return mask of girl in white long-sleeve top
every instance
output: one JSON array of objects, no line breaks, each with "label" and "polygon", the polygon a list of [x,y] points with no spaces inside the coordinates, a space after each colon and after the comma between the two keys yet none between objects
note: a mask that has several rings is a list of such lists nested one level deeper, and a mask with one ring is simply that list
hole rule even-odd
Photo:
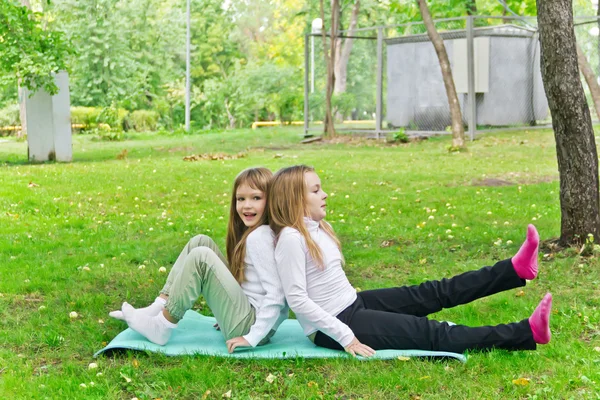
[{"label": "girl in white long-sleeve top", "polygon": [[268,223],[266,208],[268,191],[272,173],[267,168],[251,168],[241,172],[235,179],[231,201],[227,240],[227,260],[212,239],[204,235],[195,236],[184,248],[174,265],[163,288],[153,304],[144,308],[136,309],[124,302],[121,310],[110,312],[111,316],[126,321],[130,327],[154,343],[162,345],[167,343],[176,324],[194,304],[200,295],[204,296],[217,321],[230,353],[238,346],[256,346],[268,341],[282,321],[288,317],[288,310],[275,267],[273,235]]},{"label": "girl in white long-sleeve top", "polygon": [[349,282],[343,270],[343,257],[340,250],[340,243],[329,224],[325,222],[327,194],[323,190],[320,180],[313,168],[301,165],[282,169],[275,174],[270,190],[268,203],[270,225],[276,236],[275,261],[285,296],[306,334],[316,345],[336,349],[343,349],[354,355],[371,356],[377,349],[413,349],[461,352],[470,349],[502,348],[512,350],[536,349],[536,344],[547,344],[550,339],[549,319],[552,298],[548,293],[530,317],[519,322],[494,326],[470,327],[429,320],[426,315],[502,291],[522,286],[537,276],[537,259],[539,236],[533,225],[529,226],[526,241],[514,257],[476,271],[467,272],[449,279],[425,282],[419,285],[357,292]]}]

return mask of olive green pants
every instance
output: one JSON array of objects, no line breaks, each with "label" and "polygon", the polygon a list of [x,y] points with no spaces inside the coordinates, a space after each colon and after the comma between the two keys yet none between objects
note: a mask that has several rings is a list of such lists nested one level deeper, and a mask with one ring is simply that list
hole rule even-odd
[{"label": "olive green pants", "polygon": [[169,296],[166,307],[171,316],[179,320],[183,318],[186,311],[192,308],[199,296],[203,295],[218,323],[221,331],[226,340],[247,334],[255,321],[255,311],[241,287],[229,270],[226,259],[212,239],[205,235],[198,235],[191,239],[181,252],[170,272],[161,293]]}]

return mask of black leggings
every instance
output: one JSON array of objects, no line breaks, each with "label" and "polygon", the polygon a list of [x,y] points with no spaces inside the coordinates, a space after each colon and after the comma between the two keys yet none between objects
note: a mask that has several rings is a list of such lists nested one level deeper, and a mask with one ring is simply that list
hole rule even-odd
[{"label": "black leggings", "polygon": [[[482,350],[496,348],[511,350],[534,350],[536,346],[527,318],[517,323],[503,324],[494,326],[471,327],[460,325],[454,325],[427,319],[427,315],[496,293],[525,285],[526,281],[518,277],[513,267],[511,260],[507,259],[497,263],[492,267],[485,267],[476,271],[470,271],[451,278],[438,281],[428,281],[418,285],[365,291],[358,293],[357,301],[337,315],[338,319],[348,325],[358,340],[376,350],[389,349],[412,349],[455,352],[460,353],[470,349]],[[322,332],[316,332],[315,344],[322,347],[344,350],[341,345]]]}]

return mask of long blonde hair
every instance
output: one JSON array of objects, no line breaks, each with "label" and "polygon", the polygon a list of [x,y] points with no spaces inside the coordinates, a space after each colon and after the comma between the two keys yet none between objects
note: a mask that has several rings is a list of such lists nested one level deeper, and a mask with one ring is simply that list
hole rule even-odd
[{"label": "long blonde hair", "polygon": [[265,206],[265,211],[257,224],[250,228],[246,227],[236,210],[237,196],[237,191],[240,186],[245,184],[253,189],[258,190],[264,193],[266,199],[268,199],[269,188],[273,174],[269,169],[262,167],[245,169],[238,174],[234,182],[231,199],[229,220],[226,241],[226,248],[230,271],[237,281],[241,284],[245,279],[245,267],[246,239],[253,230],[263,225],[268,224],[268,216],[267,209]]},{"label": "long blonde hair", "polygon": [[[311,237],[304,221],[304,217],[309,215],[309,211],[306,196],[307,189],[305,181],[305,174],[308,172],[314,172],[314,168],[304,165],[296,165],[279,170],[273,177],[268,197],[269,222],[270,226],[277,238],[284,227],[290,227],[299,231],[305,239],[310,255],[319,267],[324,268],[322,252],[318,245],[314,241]],[[330,225],[323,220],[320,220],[319,225],[334,241],[341,251],[341,244]]]}]

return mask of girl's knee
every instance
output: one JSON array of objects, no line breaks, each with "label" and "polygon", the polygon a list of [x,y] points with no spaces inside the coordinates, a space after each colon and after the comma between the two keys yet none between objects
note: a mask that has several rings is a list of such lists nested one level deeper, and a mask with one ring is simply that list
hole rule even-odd
[{"label": "girl's knee", "polygon": [[[189,260],[193,260],[192,264],[195,268],[202,267],[203,270],[214,270],[220,268],[220,267],[227,268],[227,267],[223,265],[222,261],[214,251],[208,247],[204,246],[200,246],[192,249],[186,258]],[[186,264],[190,265],[189,263]]]},{"label": "girl's knee", "polygon": [[189,244],[191,248],[201,247],[204,246],[208,247],[213,244],[214,244],[214,242],[211,237],[208,236],[203,234],[199,234],[190,239]]}]

